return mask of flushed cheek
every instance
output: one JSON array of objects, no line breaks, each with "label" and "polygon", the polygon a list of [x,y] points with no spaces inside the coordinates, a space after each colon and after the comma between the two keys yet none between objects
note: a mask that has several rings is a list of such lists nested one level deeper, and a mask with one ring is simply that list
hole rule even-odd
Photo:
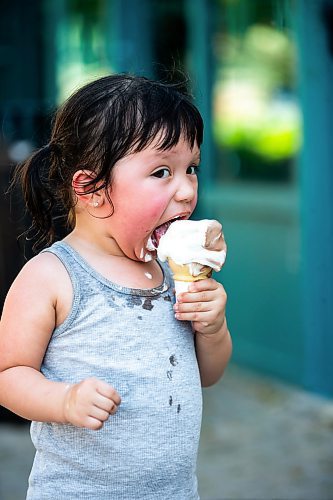
[{"label": "flushed cheek", "polygon": [[160,196],[157,198],[149,200],[149,205],[147,202],[147,209],[143,208],[142,212],[142,216],[146,222],[147,227],[151,229],[152,226],[156,227],[156,223],[159,223],[169,204],[170,198],[166,198],[164,199]]},{"label": "flushed cheek", "polygon": [[161,219],[163,215],[165,210],[165,206],[160,203],[152,204],[145,208],[143,206],[141,210],[133,216],[131,224],[133,228],[133,233],[136,237],[136,241],[139,245],[148,238],[155,227],[161,223]]},{"label": "flushed cheek", "polygon": [[151,196],[153,197],[142,199],[138,205],[137,209],[132,213],[132,220],[142,228],[146,228],[147,230],[151,230],[151,226],[155,226],[159,221],[166,209],[168,205],[169,199],[165,200],[160,196],[156,197]]},{"label": "flushed cheek", "polygon": [[127,255],[133,257],[133,253],[138,259],[143,259],[147,240],[150,235],[152,230],[158,225],[160,221],[161,213],[159,209],[159,205],[151,206],[147,209],[139,209],[131,213],[127,213],[127,217],[123,217],[118,228],[120,242]]}]

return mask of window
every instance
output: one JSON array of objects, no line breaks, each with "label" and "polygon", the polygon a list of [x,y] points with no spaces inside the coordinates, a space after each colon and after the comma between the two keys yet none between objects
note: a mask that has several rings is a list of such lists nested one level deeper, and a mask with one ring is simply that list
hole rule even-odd
[{"label": "window", "polygon": [[296,158],[301,145],[301,116],[295,89],[297,72],[297,61],[295,44],[293,38],[293,1],[286,0],[215,0],[213,20],[214,24],[213,33],[214,78],[213,91],[213,131],[218,160],[215,175],[218,180],[230,182],[248,181],[253,180],[288,183],[292,182],[295,175]]},{"label": "window", "polygon": [[56,101],[60,103],[79,87],[91,80],[110,73],[112,69],[110,61],[110,45],[107,10],[113,4],[105,0],[65,0],[57,5],[55,12],[56,19],[51,19],[51,22],[56,23],[55,30],[55,45],[56,55],[55,59]]}]

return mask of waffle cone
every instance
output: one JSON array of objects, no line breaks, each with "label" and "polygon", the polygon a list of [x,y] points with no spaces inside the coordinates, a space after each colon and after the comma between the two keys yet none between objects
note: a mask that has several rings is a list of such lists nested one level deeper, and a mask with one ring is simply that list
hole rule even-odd
[{"label": "waffle cone", "polygon": [[190,273],[190,268],[188,264],[180,265],[175,263],[172,259],[168,259],[168,263],[171,270],[173,274],[174,281],[187,282],[193,282],[205,279],[210,277],[212,273],[212,269],[208,266],[202,266],[201,274],[194,276]]}]

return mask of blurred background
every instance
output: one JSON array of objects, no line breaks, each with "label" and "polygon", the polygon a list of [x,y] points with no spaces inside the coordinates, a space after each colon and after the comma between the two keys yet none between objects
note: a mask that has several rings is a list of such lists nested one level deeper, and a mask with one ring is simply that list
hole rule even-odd
[{"label": "blurred background", "polygon": [[[333,200],[333,0],[1,0],[0,33],[0,187],[1,191],[0,260],[0,308],[11,283],[24,263],[24,256],[16,241],[25,222],[20,217],[20,202],[12,204],[5,194],[13,167],[33,150],[47,142],[52,114],[58,105],[77,88],[96,77],[116,72],[131,72],[159,79],[180,81],[182,71],[190,76],[192,93],[205,121],[205,135],[200,183],[200,201],[195,216],[222,220],[229,249],[227,264],[218,276],[229,294],[228,320],[235,344],[232,365],[223,382],[205,392],[206,406],[199,469],[203,499],[333,499],[333,455],[332,440],[333,418],[333,308]],[[32,455],[26,423],[0,408],[0,500],[23,499]],[[9,481],[14,470],[16,480]]]}]

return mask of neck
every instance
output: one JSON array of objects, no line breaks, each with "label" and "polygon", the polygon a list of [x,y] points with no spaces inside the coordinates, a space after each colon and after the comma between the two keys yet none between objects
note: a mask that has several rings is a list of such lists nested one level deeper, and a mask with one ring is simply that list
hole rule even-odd
[{"label": "neck", "polygon": [[84,229],[77,226],[64,240],[76,249],[80,250],[80,249],[93,252],[97,255],[103,256],[111,256],[124,257],[124,254],[115,240],[115,239],[109,236],[105,236],[95,232],[93,228],[89,228]]},{"label": "neck", "polygon": [[122,286],[125,286],[130,288],[147,289],[153,288],[162,284],[163,276],[161,269],[157,262],[154,260],[147,263],[134,260],[127,257],[121,250],[114,239],[110,237],[106,239],[94,237],[94,233],[81,233],[76,227],[64,240],[76,250],[92,267],[109,280]]}]

